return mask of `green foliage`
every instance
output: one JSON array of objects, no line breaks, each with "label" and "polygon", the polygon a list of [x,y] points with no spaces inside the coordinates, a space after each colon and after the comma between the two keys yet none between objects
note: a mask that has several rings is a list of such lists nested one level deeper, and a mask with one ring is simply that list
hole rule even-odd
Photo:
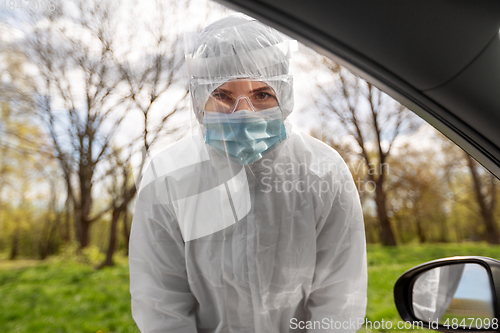
[{"label": "green foliage", "polygon": [[81,261],[79,260],[78,259],[79,253],[79,249],[80,247],[78,242],[74,240],[69,242],[63,246],[61,251],[60,256],[63,260],[74,260]]},{"label": "green foliage", "polygon": [[63,246],[60,258],[66,261],[74,261],[91,265],[96,266],[104,260],[105,256],[97,246],[93,245],[88,246],[87,248],[81,249],[79,244],[77,241],[73,241]]},{"label": "green foliage", "polygon": [[[94,333],[100,330],[102,333],[139,332],[131,316],[128,267],[124,256],[116,256],[117,266],[100,270],[93,269],[91,265],[73,260],[80,257],[77,253],[77,246],[65,248],[61,256],[44,262],[28,261],[0,261],[0,293],[2,297],[0,304],[0,326],[3,332],[19,332],[50,333],[83,332]],[[393,301],[393,286],[400,275],[412,267],[427,261],[444,257],[460,255],[480,255],[500,259],[500,246],[493,246],[482,243],[465,243],[463,244],[436,244],[424,246],[405,246],[390,248],[374,245],[368,245],[368,275],[369,273],[367,319],[372,322],[384,320],[393,322],[394,328],[400,319]],[[363,329],[359,332],[383,332],[383,330],[371,330]],[[97,252],[95,248],[88,251],[89,258]],[[412,332],[424,332],[421,328]]]},{"label": "green foliage", "polygon": [[104,253],[101,252],[97,246],[88,246],[88,247],[82,250],[82,255],[85,261],[86,262],[93,265],[97,265],[103,261],[105,257]]},{"label": "green foliage", "polygon": [[455,256],[486,256],[500,260],[500,246],[492,246],[486,243],[469,243],[464,243],[437,244],[427,245],[417,245],[396,247],[384,248],[380,245],[368,244],[368,267],[378,267],[390,264],[405,264],[414,265],[439,258]]}]

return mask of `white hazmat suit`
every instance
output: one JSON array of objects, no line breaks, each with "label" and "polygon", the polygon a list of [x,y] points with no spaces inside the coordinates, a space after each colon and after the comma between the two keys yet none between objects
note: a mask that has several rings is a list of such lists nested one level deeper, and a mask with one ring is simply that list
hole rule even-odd
[{"label": "white hazmat suit", "polygon": [[[293,109],[292,78],[288,67],[293,44],[273,29],[247,17],[231,16],[208,26],[188,51],[187,58],[193,107],[201,129],[173,144],[154,157],[142,178],[135,209],[130,244],[130,276],[133,316],[141,332],[217,333],[228,332],[355,332],[365,316],[367,275],[365,236],[360,200],[350,172],[341,157],[330,147],[307,135],[294,132],[286,118]],[[230,81],[240,88],[242,82],[250,83],[250,93],[233,93],[220,87]],[[215,97],[213,107],[208,101]]]}]

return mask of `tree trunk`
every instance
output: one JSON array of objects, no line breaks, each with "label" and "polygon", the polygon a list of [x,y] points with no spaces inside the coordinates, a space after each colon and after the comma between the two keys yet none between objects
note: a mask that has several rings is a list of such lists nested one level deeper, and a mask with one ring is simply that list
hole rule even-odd
[{"label": "tree trunk", "polygon": [[87,221],[80,221],[81,236],[80,241],[80,245],[81,249],[83,249],[87,247],[89,245],[90,241],[90,223]]},{"label": "tree trunk", "polygon": [[420,204],[421,197],[419,195],[415,197],[414,204],[414,208],[413,213],[415,217],[415,222],[417,230],[417,234],[419,242],[421,244],[426,242],[427,241],[424,229],[423,224],[422,218],[420,212],[421,211]]},{"label": "tree trunk", "polygon": [[69,194],[68,196],[65,203],[65,219],[64,224],[62,227],[61,237],[66,244],[70,241],[70,230],[71,214],[70,203],[70,199]]},{"label": "tree trunk", "polygon": [[47,257],[48,253],[48,235],[50,227],[50,220],[49,216],[48,216],[45,221],[43,229],[40,235],[40,239],[38,248],[41,261],[42,260],[43,260]]},{"label": "tree trunk", "polygon": [[419,216],[417,215],[416,219],[417,233],[419,241],[419,243],[425,243],[426,241],[426,239],[424,231],[422,226],[422,222]]},{"label": "tree trunk", "polygon": [[56,253],[57,249],[54,242],[55,235],[58,229],[60,230],[61,212],[56,212],[56,219],[54,224],[49,219],[47,222],[47,228],[45,229],[48,231],[42,234],[46,236],[45,240],[42,236],[40,247],[40,259],[42,260],[46,259],[50,255]]},{"label": "tree trunk", "polygon": [[121,214],[121,211],[117,209],[114,209],[112,213],[111,227],[110,234],[108,250],[107,249],[106,257],[105,261],[100,265],[100,268],[107,266],[114,266],[113,257],[116,246],[117,232],[117,227],[119,218]]},{"label": "tree trunk", "polygon": [[486,239],[488,243],[493,244],[500,244],[499,240],[497,228],[494,220],[490,214],[489,216],[485,217],[483,217],[486,225]]},{"label": "tree trunk", "polygon": [[80,209],[76,209],[75,218],[75,226],[77,239],[80,244],[80,249],[83,249],[90,245],[90,230],[92,222],[89,220],[87,212]]},{"label": "tree trunk", "polygon": [[[77,239],[79,240],[81,249],[86,248],[90,243],[90,230],[92,223],[90,217],[92,206],[92,180],[93,170],[90,162],[92,157],[91,145],[89,145],[86,152],[83,145],[80,152],[80,157],[84,159],[80,161],[78,174],[79,178],[79,195],[77,201],[75,212],[76,219],[77,235]],[[90,141],[92,136],[88,135]]]},{"label": "tree trunk", "polygon": [[128,212],[127,208],[124,212],[123,217],[123,234],[125,242],[125,254],[127,257],[129,253],[129,249],[130,231],[128,225]]},{"label": "tree trunk", "polygon": [[477,202],[479,206],[480,210],[480,214],[482,218],[485,228],[484,238],[488,243],[493,244],[498,244],[500,243],[497,226],[493,216],[496,200],[496,190],[494,186],[493,179],[491,184],[492,186],[491,200],[489,206],[485,196],[482,191],[483,184],[482,184],[473,161],[471,157],[467,153],[466,155],[467,160],[469,168],[472,176],[474,192],[475,192]]},{"label": "tree trunk", "polygon": [[395,246],[397,245],[387,213],[386,202],[386,196],[383,190],[382,186],[382,182],[377,182],[375,199],[377,207],[377,214],[379,222],[381,227],[380,232],[380,238],[382,245],[387,246]]},{"label": "tree trunk", "polygon": [[9,260],[13,260],[17,257],[18,253],[19,234],[19,228],[16,228],[13,238],[11,248],[10,257],[9,255]]},{"label": "tree trunk", "polygon": [[80,248],[82,248],[82,227],[81,210],[74,204],[73,210],[74,212],[73,216],[74,222],[75,233],[76,239],[80,244]]}]

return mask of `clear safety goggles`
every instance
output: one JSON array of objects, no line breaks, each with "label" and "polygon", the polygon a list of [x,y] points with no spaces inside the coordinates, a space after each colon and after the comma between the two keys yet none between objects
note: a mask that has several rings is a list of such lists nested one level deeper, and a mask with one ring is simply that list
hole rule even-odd
[{"label": "clear safety goggles", "polygon": [[240,79],[236,79],[224,83],[215,89],[210,95],[205,105],[205,111],[223,113],[229,114],[241,110],[247,110],[257,112],[276,107],[279,105],[277,96],[274,90],[266,83],[258,80]]}]

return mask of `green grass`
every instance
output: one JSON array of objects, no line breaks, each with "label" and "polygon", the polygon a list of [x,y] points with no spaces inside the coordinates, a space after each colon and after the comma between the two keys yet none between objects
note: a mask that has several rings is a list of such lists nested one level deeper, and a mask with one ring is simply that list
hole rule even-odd
[{"label": "green grass", "polygon": [[[129,276],[126,260],[122,258],[117,266],[96,271],[89,265],[69,260],[61,260],[56,258],[43,262],[30,260],[10,261],[0,261],[0,332],[33,332],[37,333],[80,332],[104,333],[119,332],[139,332],[130,314]],[[395,327],[400,318],[394,305],[392,289],[397,278],[408,269],[423,262],[439,258],[458,255],[480,255],[500,259],[500,246],[491,246],[484,244],[439,244],[390,248],[373,245],[368,246],[368,262],[369,282],[367,320],[374,322],[383,320],[393,322]],[[385,332],[380,329],[363,329],[362,332]],[[424,332],[421,328],[412,332]],[[395,328],[389,331],[398,332]]]},{"label": "green grass", "polygon": [[6,262],[0,262],[0,332],[34,332],[38,333],[81,332],[139,332],[130,316],[130,297],[128,287],[129,274],[126,264],[122,263],[116,267],[96,271],[89,265],[71,261],[53,261],[40,264],[34,267],[26,266],[24,261],[20,261],[18,267],[10,267],[5,270]]}]

